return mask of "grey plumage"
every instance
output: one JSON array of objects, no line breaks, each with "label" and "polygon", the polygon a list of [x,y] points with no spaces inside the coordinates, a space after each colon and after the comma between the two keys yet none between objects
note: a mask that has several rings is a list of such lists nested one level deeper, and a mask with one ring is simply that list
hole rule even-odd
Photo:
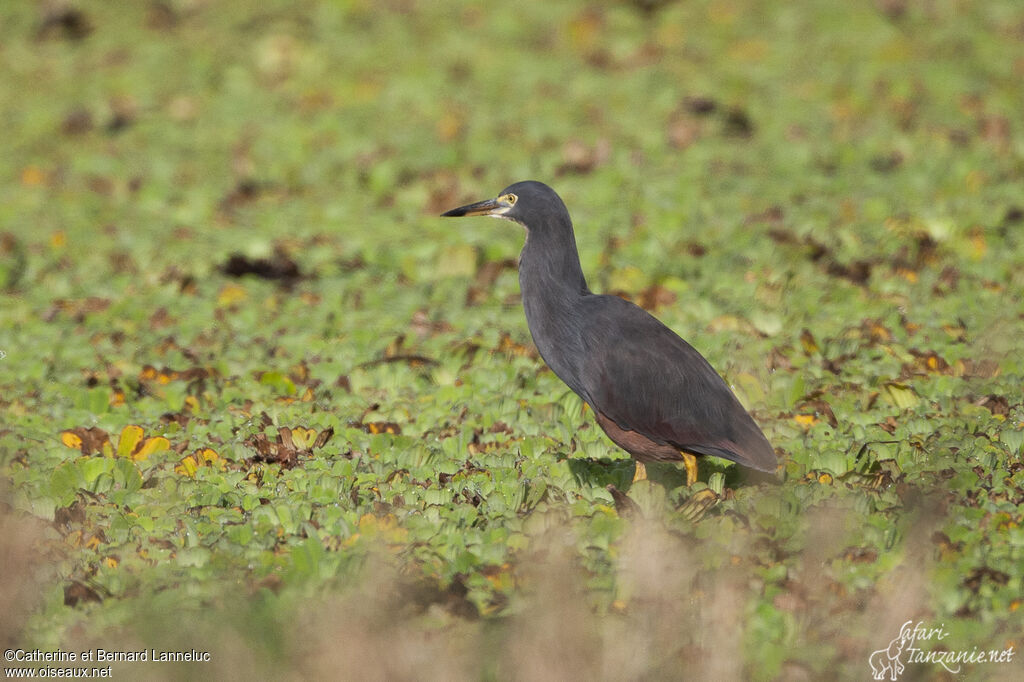
[{"label": "grey plumage", "polygon": [[695,454],[719,456],[758,470],[774,471],[777,457],[766,438],[721,377],[693,347],[643,309],[621,298],[591,293],[581,269],[571,219],[563,202],[549,186],[533,180],[507,186],[498,198],[454,209],[443,215],[489,215],[514,221],[526,227],[527,237],[520,259],[519,276],[523,305],[531,335],[543,359],[559,377],[591,407],[608,436],[640,461],[681,460],[680,449]]}]

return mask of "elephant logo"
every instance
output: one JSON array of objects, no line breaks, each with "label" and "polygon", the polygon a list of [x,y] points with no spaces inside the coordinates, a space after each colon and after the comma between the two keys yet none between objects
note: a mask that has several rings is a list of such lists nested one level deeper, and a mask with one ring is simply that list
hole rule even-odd
[{"label": "elephant logo", "polygon": [[875,680],[884,680],[888,672],[890,681],[895,681],[903,672],[905,668],[900,659],[906,647],[914,642],[914,631],[910,626],[912,622],[908,622],[903,625],[898,636],[891,641],[888,647],[875,651],[869,657],[869,662]]}]

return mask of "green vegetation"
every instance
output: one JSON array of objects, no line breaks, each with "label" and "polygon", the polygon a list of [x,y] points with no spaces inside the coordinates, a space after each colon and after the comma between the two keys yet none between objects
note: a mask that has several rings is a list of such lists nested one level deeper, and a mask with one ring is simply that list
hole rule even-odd
[{"label": "green vegetation", "polygon": [[[134,678],[573,679],[867,678],[869,653],[888,646],[906,620],[946,629],[945,650],[1015,648],[1013,664],[964,665],[968,679],[1021,677],[1024,642],[1024,235],[1024,6],[1015,0],[864,3],[704,0],[667,3],[217,2],[176,0],[146,3],[4,3],[0,11],[0,413],[5,583],[0,590],[5,647],[209,650],[211,662],[113,669]],[[603,436],[577,398],[536,357],[519,304],[514,261],[524,235],[504,221],[436,219],[437,213],[530,177],[551,183],[570,206],[590,287],[638,300],[702,351],[735,388],[781,454],[780,485],[747,482],[722,460],[704,460],[694,490],[675,467],[650,467],[651,481],[630,486],[632,462]],[[907,662],[906,675],[939,676],[939,665]]]}]

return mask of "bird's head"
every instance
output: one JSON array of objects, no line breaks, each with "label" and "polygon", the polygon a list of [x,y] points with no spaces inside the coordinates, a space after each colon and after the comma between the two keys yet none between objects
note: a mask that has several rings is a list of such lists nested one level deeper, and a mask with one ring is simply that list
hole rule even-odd
[{"label": "bird's head", "polygon": [[452,217],[484,215],[513,221],[520,224],[530,231],[558,226],[571,226],[568,211],[558,194],[547,185],[536,181],[521,181],[506,187],[496,198],[480,201],[447,211],[441,216]]}]

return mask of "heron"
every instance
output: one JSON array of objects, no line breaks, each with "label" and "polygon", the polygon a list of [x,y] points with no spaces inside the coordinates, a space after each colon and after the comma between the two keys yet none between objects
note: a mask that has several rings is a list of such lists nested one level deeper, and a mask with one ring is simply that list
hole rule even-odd
[{"label": "heron", "polygon": [[556,375],[591,408],[600,427],[611,440],[635,459],[634,481],[646,479],[646,463],[683,461],[688,485],[692,486],[698,478],[697,456],[717,456],[748,468],[768,472],[776,470],[777,456],[768,440],[725,381],[699,352],[646,310],[618,296],[595,294],[589,289],[580,263],[572,221],[565,203],[552,188],[538,181],[520,181],[505,188],[498,196],[443,212],[442,217],[488,216],[515,222],[525,228],[526,238],[519,260],[519,278],[523,307],[531,336],[543,360]]}]

